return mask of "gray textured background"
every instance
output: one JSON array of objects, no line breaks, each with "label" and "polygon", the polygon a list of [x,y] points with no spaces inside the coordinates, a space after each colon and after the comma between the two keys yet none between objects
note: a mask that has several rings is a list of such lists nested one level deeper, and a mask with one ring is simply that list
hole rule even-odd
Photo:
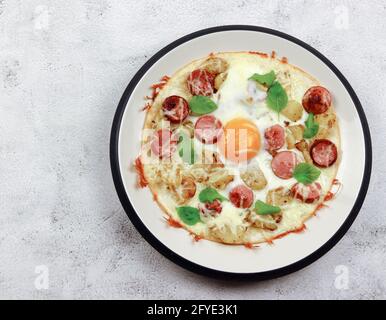
[{"label": "gray textured background", "polygon": [[[203,298],[272,299],[293,298],[386,298],[386,228],[384,212],[385,202],[386,99],[384,85],[386,81],[386,13],[385,0],[372,1],[371,5],[364,1],[217,1],[198,0],[160,1],[94,0],[48,1],[0,0],[0,298]],[[188,272],[164,258],[143,239],[128,220],[117,198],[111,178],[108,154],[110,127],[117,103],[129,80],[147,59],[165,45],[179,37],[202,28],[224,24],[254,24],[274,28],[291,34],[309,43],[332,60],[351,82],[365,109],[373,136],[374,156],[373,175],[368,195],[358,218],[343,240],[324,257],[300,272],[273,281],[242,283],[211,280]],[[36,277],[35,268],[41,265],[47,266],[49,271],[49,289],[36,290],[34,283]],[[334,285],[339,265],[346,266],[349,273],[348,289],[340,290]]]}]

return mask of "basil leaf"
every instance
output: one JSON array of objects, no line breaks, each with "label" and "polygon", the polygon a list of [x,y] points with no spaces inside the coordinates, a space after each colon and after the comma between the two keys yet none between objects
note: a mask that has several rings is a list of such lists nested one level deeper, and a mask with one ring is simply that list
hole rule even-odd
[{"label": "basil leaf", "polygon": [[189,106],[191,110],[194,115],[202,115],[210,113],[217,109],[217,107],[216,103],[212,101],[209,97],[203,96],[197,95],[199,96],[194,96],[190,99],[189,104]]},{"label": "basil leaf", "polygon": [[274,71],[270,71],[270,72],[266,74],[261,74],[263,75],[256,73],[254,74],[248,79],[256,81],[261,84],[269,87],[273,84],[276,78],[275,72]]},{"label": "basil leaf", "polygon": [[299,163],[295,168],[293,174],[293,176],[297,181],[306,185],[311,183],[318,179],[321,173],[322,172],[313,165],[308,163]]},{"label": "basil leaf", "polygon": [[314,121],[314,114],[312,113],[311,112],[308,116],[307,120],[305,121],[305,125],[306,127],[304,131],[303,136],[305,139],[309,139],[314,137],[318,132],[319,128],[319,124]]},{"label": "basil leaf", "polygon": [[196,208],[188,206],[183,206],[175,208],[177,209],[177,213],[181,220],[187,225],[194,225],[199,222],[201,221],[200,216],[199,210]]},{"label": "basil leaf", "polygon": [[202,203],[209,202],[211,203],[212,202],[215,200],[219,200],[221,202],[228,199],[220,194],[216,189],[208,187],[202,190],[199,195],[199,199]]},{"label": "basil leaf", "polygon": [[192,165],[195,161],[197,157],[197,156],[194,149],[194,142],[186,133],[182,132],[181,132],[179,136],[178,145],[178,151],[180,156],[183,160],[185,162]]},{"label": "basil leaf", "polygon": [[257,214],[261,215],[265,215],[274,214],[281,212],[281,211],[280,207],[276,206],[273,206],[265,203],[262,201],[258,200],[255,202],[255,206],[254,210]]},{"label": "basil leaf", "polygon": [[276,81],[268,90],[267,97],[267,103],[268,107],[275,111],[279,113],[280,112],[287,106],[288,101],[288,97],[286,92],[280,83]]}]

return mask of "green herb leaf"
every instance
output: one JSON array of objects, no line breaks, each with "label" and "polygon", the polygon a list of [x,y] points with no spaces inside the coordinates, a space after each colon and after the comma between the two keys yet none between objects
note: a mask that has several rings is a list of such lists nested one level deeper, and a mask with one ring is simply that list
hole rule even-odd
[{"label": "green herb leaf", "polygon": [[295,168],[293,173],[293,177],[299,182],[304,184],[307,185],[317,180],[321,173],[321,171],[311,164],[307,163],[299,163]]},{"label": "green herb leaf", "polygon": [[257,200],[255,203],[255,207],[254,209],[257,214],[262,215],[266,215],[279,213],[281,211],[280,207],[276,206],[274,206],[264,203],[263,201]]},{"label": "green herb leaf", "polygon": [[304,131],[303,136],[305,139],[309,139],[314,137],[318,132],[319,128],[319,124],[314,121],[314,114],[312,113],[311,112],[308,116],[307,120],[305,121],[305,125],[306,127]]},{"label": "green herb leaf", "polygon": [[180,156],[183,160],[185,162],[192,165],[195,161],[197,157],[197,156],[194,149],[194,141],[184,132],[180,132],[178,142],[178,151]]},{"label": "green herb leaf", "polygon": [[200,216],[199,210],[196,208],[188,206],[182,206],[176,208],[177,212],[178,215],[183,222],[187,225],[194,225],[199,222],[201,221]]},{"label": "green herb leaf", "polygon": [[272,86],[276,78],[275,72],[273,71],[269,72],[269,73],[261,75],[257,73],[253,74],[249,79],[249,80],[253,80],[259,83],[268,87]]},{"label": "green herb leaf", "polygon": [[276,81],[268,90],[267,97],[267,103],[268,107],[275,111],[279,113],[280,112],[287,106],[288,101],[288,97],[286,92],[280,83]]},{"label": "green herb leaf", "polygon": [[193,96],[189,102],[189,106],[191,110],[194,115],[202,115],[210,113],[217,109],[217,107],[216,103],[212,101],[209,97],[203,96],[197,95],[199,96]]},{"label": "green herb leaf", "polygon": [[221,202],[228,199],[220,194],[216,189],[208,187],[202,190],[199,195],[199,199],[202,203],[209,202],[211,203],[212,202],[217,199],[218,200]]}]

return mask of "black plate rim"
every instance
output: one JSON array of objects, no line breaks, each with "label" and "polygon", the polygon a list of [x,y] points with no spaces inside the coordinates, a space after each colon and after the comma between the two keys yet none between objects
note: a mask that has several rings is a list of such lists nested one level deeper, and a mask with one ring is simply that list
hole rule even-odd
[{"label": "black plate rim", "polygon": [[[178,265],[193,272],[206,276],[224,279],[251,280],[265,280],[280,277],[297,271],[313,263],[325,254],[338,243],[348,230],[356,218],[362,206],[369,186],[372,167],[372,148],[370,131],[364,111],[358,97],[348,81],[332,62],[317,50],[306,43],[286,33],[265,27],[248,25],[227,25],[203,29],[181,37],[160,50],[147,61],[134,76],[126,88],[120,100],[113,120],[110,139],[110,162],[113,180],[120,201],[130,220],[142,236],[160,253]],[[244,30],[270,34],[290,41],[301,46],[316,56],[330,68],[343,84],[350,95],[359,115],[364,136],[365,150],[365,167],[360,190],[350,213],[342,225],[332,237],[313,253],[294,263],[280,268],[262,272],[250,273],[242,273],[228,272],[212,269],[195,263],[177,254],[162,243],[152,234],[142,222],[128,199],[120,173],[118,152],[119,134],[122,118],[128,101],[134,88],[149,68],[163,56],[173,49],[186,42],[195,38],[212,33],[237,30]]]}]

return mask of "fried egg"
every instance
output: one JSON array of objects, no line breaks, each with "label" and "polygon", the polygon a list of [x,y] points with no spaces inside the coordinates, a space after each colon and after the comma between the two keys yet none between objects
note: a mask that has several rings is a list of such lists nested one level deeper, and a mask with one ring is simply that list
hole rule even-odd
[{"label": "fried egg", "polygon": [[[304,128],[308,113],[302,109],[300,115],[295,118],[289,110],[278,113],[267,106],[268,87],[250,79],[253,74],[266,74],[272,71],[293,105],[301,106],[304,95],[309,88],[320,85],[316,79],[297,67],[267,55],[244,52],[219,53],[191,62],[176,72],[158,94],[151,107],[147,112],[144,129],[158,130],[165,119],[162,109],[165,99],[175,95],[189,102],[193,96],[186,82],[194,70],[206,70],[199,74],[199,81],[207,81],[204,94],[218,107],[209,114],[221,122],[223,131],[213,143],[208,144],[197,139],[192,131],[200,116],[192,112],[178,124],[172,124],[169,130],[176,134],[182,130],[191,134],[192,144],[194,151],[193,162],[188,163],[182,159],[177,144],[175,152],[167,159],[147,155],[143,150],[140,155],[143,174],[154,197],[169,219],[175,221],[192,234],[205,239],[227,244],[254,244],[266,242],[302,228],[305,222],[317,210],[332,187],[339,164],[339,160],[327,168],[320,169],[321,175],[313,182],[320,185],[320,197],[311,203],[306,203],[293,196],[291,190],[298,181],[294,178],[284,179],[277,176],[272,169],[272,161],[275,154],[284,151],[289,151],[306,164],[308,150],[299,150],[290,139],[294,137],[295,128]],[[285,132],[285,141],[281,147],[273,151],[269,149],[265,135],[266,129],[279,124]],[[240,186],[247,187],[253,194],[253,203],[249,208],[237,207],[231,191]],[[325,137],[336,145],[340,156],[339,129],[332,104],[328,112],[335,120],[325,133]],[[273,214],[265,215],[257,215],[253,206],[257,200],[280,207],[280,219]],[[203,202],[199,195],[208,188],[216,190],[223,198],[220,202]],[[197,222],[192,217],[197,211],[191,210],[184,220],[178,212],[181,207],[197,208],[199,215]],[[149,135],[143,135],[142,150],[149,141]],[[201,163],[206,158],[214,159],[212,164]],[[310,146],[314,141],[310,139],[305,142]],[[217,212],[218,206],[221,206],[221,212]],[[197,78],[194,89],[197,90]],[[293,141],[299,143],[303,139]]]}]

